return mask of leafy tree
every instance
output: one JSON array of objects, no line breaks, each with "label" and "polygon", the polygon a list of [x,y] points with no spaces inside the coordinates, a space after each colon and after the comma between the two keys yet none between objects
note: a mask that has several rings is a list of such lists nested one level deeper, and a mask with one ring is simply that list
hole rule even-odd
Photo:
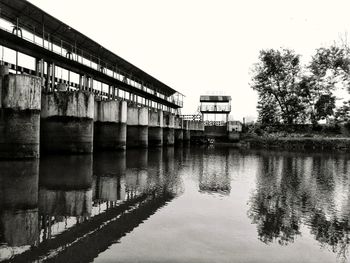
[{"label": "leafy tree", "polygon": [[279,120],[280,113],[278,112],[278,108],[276,103],[273,97],[269,97],[271,98],[261,98],[258,102],[258,106],[257,106],[259,114],[258,119],[258,121],[262,124],[274,124],[279,123],[280,119]]},{"label": "leafy tree", "polygon": [[259,59],[259,63],[256,64],[253,70],[252,88],[258,92],[260,100],[264,100],[264,98],[269,98],[277,107],[279,113],[280,111],[280,117],[284,123],[293,124],[302,113],[304,107],[301,102],[300,91],[298,87],[298,82],[301,71],[299,55],[295,54],[292,50],[288,49],[278,50],[270,49],[260,51]]},{"label": "leafy tree", "polygon": [[334,116],[336,121],[339,122],[349,122],[350,120],[350,101],[345,101],[342,106],[337,109]]}]

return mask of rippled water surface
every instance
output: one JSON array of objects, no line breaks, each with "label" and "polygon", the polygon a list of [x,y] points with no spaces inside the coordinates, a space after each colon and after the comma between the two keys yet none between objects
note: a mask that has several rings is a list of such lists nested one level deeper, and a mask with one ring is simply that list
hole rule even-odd
[{"label": "rippled water surface", "polygon": [[0,161],[0,261],[27,262],[35,261],[62,262],[308,262],[349,262],[350,222],[350,157],[344,154],[259,151],[240,150],[223,147],[199,147],[193,147],[140,150],[129,150],[125,152],[75,156],[58,156],[44,157],[39,161]]}]

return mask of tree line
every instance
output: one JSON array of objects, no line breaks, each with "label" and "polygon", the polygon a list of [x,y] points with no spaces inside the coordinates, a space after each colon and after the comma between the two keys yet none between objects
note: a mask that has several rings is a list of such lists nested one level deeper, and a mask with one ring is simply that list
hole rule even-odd
[{"label": "tree line", "polygon": [[259,54],[259,61],[253,65],[251,87],[258,92],[258,122],[265,124],[316,124],[321,120],[327,119],[336,122],[346,122],[350,121],[350,101],[345,101],[341,107],[336,107],[336,100],[338,99],[334,93],[336,89],[341,88],[346,89],[350,93],[350,49],[345,45],[340,45],[334,44],[328,47],[321,47],[316,50],[309,63],[303,65],[300,60],[301,56],[290,49],[273,49],[261,50]]}]

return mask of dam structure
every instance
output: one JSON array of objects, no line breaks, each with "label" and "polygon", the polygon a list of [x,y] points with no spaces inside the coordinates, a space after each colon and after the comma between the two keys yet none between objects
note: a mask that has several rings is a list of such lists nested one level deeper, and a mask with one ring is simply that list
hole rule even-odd
[{"label": "dam structure", "polygon": [[191,140],[191,134],[197,134],[200,128],[203,132],[204,127],[182,119],[180,114],[184,95],[105,48],[98,43],[27,1],[23,0],[0,0],[0,46],[1,50],[0,73],[0,158],[14,159],[19,158],[39,158],[41,153],[91,153],[97,150],[121,150],[138,147],[145,148],[177,145]]}]

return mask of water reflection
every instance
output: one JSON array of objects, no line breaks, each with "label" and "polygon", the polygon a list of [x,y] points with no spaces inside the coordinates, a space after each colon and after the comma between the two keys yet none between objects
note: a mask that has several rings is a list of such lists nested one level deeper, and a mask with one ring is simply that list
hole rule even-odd
[{"label": "water reflection", "polygon": [[[0,162],[0,243],[0,261],[23,262],[40,260],[59,262],[89,261],[140,224],[177,195],[178,177],[174,170],[173,152],[160,149],[149,152],[146,150],[131,150],[126,152],[112,153],[102,153],[94,155],[60,156],[45,157],[40,160],[40,176],[39,172],[39,161],[29,162]],[[169,160],[169,164],[163,163]]]},{"label": "water reflection", "polygon": [[[314,245],[315,241],[345,261],[350,241],[350,176],[350,158],[344,155],[251,151],[206,147],[162,147],[145,150],[137,149],[114,153],[109,152],[90,155],[44,157],[39,161],[0,162],[0,261],[23,262],[37,261],[76,262],[94,261],[104,251],[108,253],[113,244],[118,243],[119,252],[126,248],[122,246],[129,237],[131,251],[137,244],[136,232],[142,240],[155,237],[152,242],[173,248],[181,243],[188,249],[188,259],[195,258],[208,262],[213,259],[192,251],[207,249],[213,255],[220,253],[221,259],[243,260],[236,252],[243,247],[250,251],[262,251],[262,246],[265,254],[283,256],[286,251],[298,259],[296,246],[300,244],[318,248],[314,255],[319,256],[319,245]],[[156,259],[157,251],[148,251],[145,245],[144,250]],[[136,261],[129,252],[130,261]],[[163,254],[163,259],[167,259],[168,254]]]},{"label": "water reflection", "polygon": [[261,241],[267,244],[276,241],[282,245],[288,245],[301,235],[301,229],[303,224],[308,226],[315,239],[345,260],[350,240],[349,207],[350,198],[349,191],[350,187],[349,168],[350,162],[348,157],[339,155],[314,154],[270,153],[264,152],[259,154],[259,159],[256,177],[256,190],[252,195],[249,202],[250,207],[248,214],[253,223],[257,225],[258,236]]},{"label": "water reflection", "polygon": [[229,153],[228,155],[229,148],[224,148],[219,151],[212,148],[207,148],[205,153],[202,157],[203,162],[202,163],[203,167],[200,172],[199,177],[199,188],[201,192],[212,193],[218,193],[226,195],[230,194],[231,186],[231,181],[229,169]]},{"label": "water reflection", "polygon": [[15,161],[11,162],[0,162],[0,244],[7,244],[7,246],[0,246],[0,260],[8,258],[18,251],[22,251],[27,246],[36,245],[38,242],[38,185],[39,165],[38,161]]},{"label": "water reflection", "polygon": [[88,155],[80,155],[76,156],[55,156],[43,158],[40,163],[39,194],[39,208],[42,233],[41,239],[46,240],[77,223],[81,222],[89,218],[91,214],[92,206],[92,156]]}]

